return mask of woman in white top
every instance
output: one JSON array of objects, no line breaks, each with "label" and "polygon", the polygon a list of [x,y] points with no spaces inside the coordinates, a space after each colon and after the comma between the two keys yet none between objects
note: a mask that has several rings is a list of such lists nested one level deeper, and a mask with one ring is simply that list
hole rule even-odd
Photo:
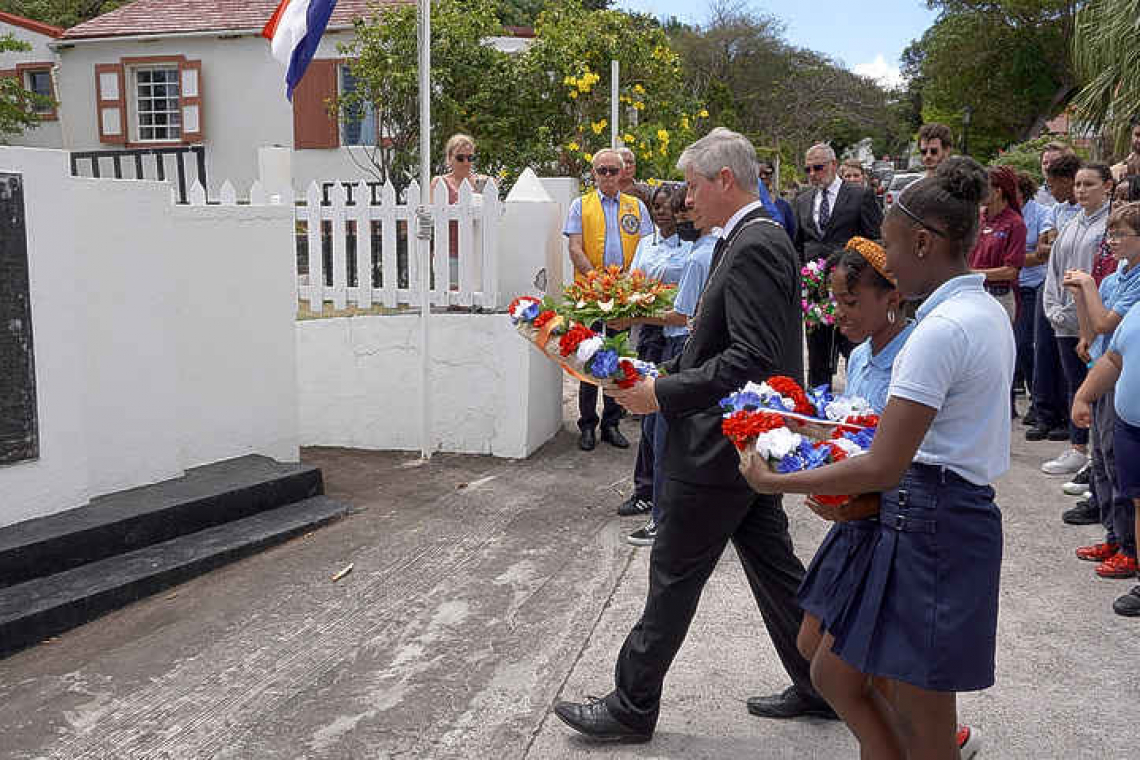
[{"label": "woman in white top", "polygon": [[[968,156],[944,160],[935,174],[910,185],[893,205],[882,226],[888,268],[905,297],[926,299],[916,315],[916,327],[894,363],[888,401],[870,453],[817,469],[785,475],[773,474],[751,447],[742,454],[741,469],[755,490],[764,493],[882,494],[878,530],[871,557],[849,584],[812,662],[812,683],[846,722],[859,741],[863,756],[884,760],[952,760],[957,757],[956,692],[986,689],[993,684],[1002,542],[1001,518],[990,483],[1009,469],[1010,399],[1003,391],[1012,381],[1015,351],[1012,329],[1003,307],[984,290],[982,275],[971,273],[966,260],[978,230],[978,207],[988,187],[986,171]],[[869,676],[890,680],[896,693],[892,704],[867,686]]]}]

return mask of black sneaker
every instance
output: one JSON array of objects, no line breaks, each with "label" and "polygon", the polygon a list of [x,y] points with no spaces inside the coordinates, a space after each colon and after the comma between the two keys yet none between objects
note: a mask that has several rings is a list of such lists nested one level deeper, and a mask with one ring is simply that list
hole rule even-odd
[{"label": "black sneaker", "polygon": [[1070,440],[1070,429],[1065,425],[1064,427],[1055,427],[1048,431],[1047,438],[1050,441],[1058,442]]},{"label": "black sneaker", "polygon": [[619,506],[617,512],[618,516],[635,516],[649,513],[653,507],[652,503],[633,495]]},{"label": "black sneaker", "polygon": [[1070,525],[1090,525],[1100,523],[1100,512],[1099,507],[1092,505],[1089,499],[1082,499],[1077,501],[1074,507],[1064,512],[1062,516],[1063,522]]},{"label": "black sneaker", "polygon": [[1048,436],[1050,431],[1043,427],[1037,425],[1026,430],[1024,436],[1026,441],[1044,441]]},{"label": "black sneaker", "polygon": [[651,516],[647,523],[641,528],[633,532],[627,536],[627,543],[636,546],[651,546],[654,542],[659,528]]}]

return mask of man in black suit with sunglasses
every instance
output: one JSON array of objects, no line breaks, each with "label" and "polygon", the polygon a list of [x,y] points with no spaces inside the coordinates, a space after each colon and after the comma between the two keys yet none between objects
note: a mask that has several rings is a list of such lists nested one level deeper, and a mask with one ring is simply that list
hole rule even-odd
[{"label": "man in black suit with sunglasses", "polygon": [[[879,238],[883,213],[873,191],[863,186],[843,181],[837,175],[838,162],[834,150],[826,144],[816,144],[806,152],[805,169],[811,188],[797,197],[795,204],[797,227],[795,246],[804,264],[817,259],[826,259],[837,250],[841,250],[852,237],[861,236],[873,240]],[[808,382],[811,387],[831,383],[840,349],[846,355],[851,350],[849,345],[833,326],[820,325],[810,329],[807,334],[809,358]]]}]

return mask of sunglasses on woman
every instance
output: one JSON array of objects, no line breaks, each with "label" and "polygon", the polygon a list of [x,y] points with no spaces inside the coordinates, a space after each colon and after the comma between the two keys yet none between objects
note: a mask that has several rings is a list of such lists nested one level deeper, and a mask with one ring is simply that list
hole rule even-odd
[{"label": "sunglasses on woman", "polygon": [[455,154],[455,160],[462,163],[467,162],[474,162],[476,158],[476,155],[472,153],[473,154]]}]

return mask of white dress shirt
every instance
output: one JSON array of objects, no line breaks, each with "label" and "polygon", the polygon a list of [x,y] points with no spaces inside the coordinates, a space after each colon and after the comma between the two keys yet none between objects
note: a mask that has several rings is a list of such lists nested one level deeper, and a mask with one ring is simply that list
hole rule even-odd
[{"label": "white dress shirt", "polygon": [[843,180],[837,175],[831,184],[822,190],[817,190],[814,195],[812,216],[817,229],[823,231],[820,227],[819,220],[819,216],[823,193],[827,193],[829,205],[829,218],[834,212],[838,194],[843,182]]},{"label": "white dress shirt", "polygon": [[[732,232],[743,217],[757,208],[762,208],[763,204],[758,200],[749,203],[741,208],[727,221],[719,235],[721,239],[727,239]],[[715,226],[712,233],[716,233]]]}]

